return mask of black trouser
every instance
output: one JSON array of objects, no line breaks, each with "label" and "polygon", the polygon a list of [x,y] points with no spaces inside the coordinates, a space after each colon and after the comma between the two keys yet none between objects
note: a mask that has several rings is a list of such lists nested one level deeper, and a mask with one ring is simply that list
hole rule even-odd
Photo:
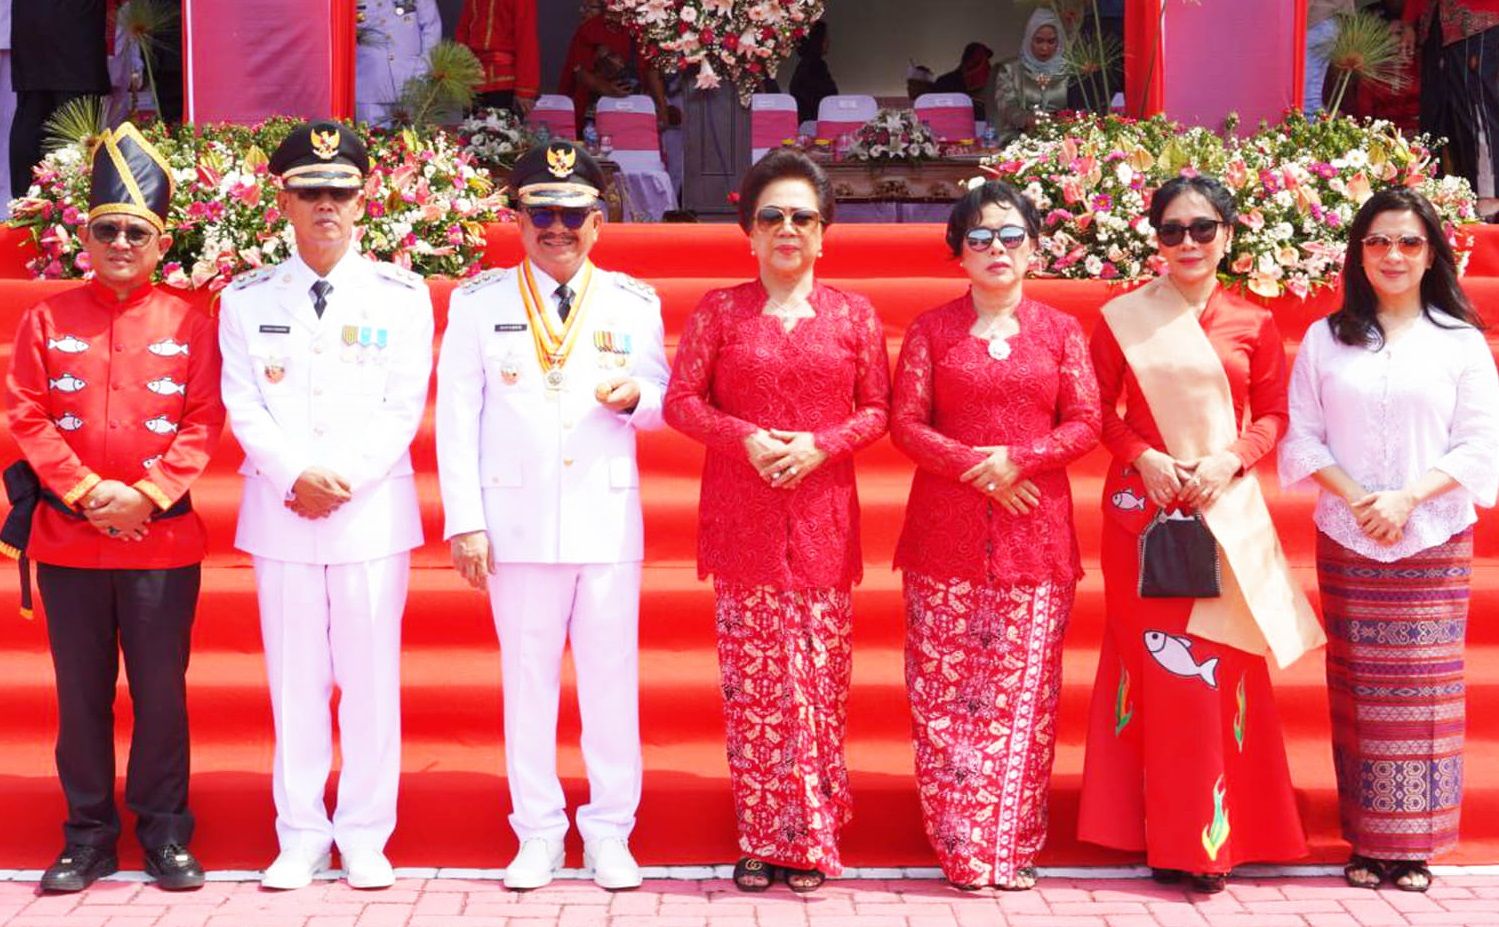
[{"label": "black trouser", "polygon": [[200,565],[158,570],[81,569],[38,564],[37,579],[45,610],[57,685],[60,722],[56,753],[57,768],[68,805],[68,819],[64,827],[66,843],[113,848],[121,831],[114,799],[114,706],[120,654],[122,650],[135,716],[124,791],[127,806],[138,816],[137,835],[142,845],[150,849],[167,843],[188,844],[195,824],[188,809],[189,749],[185,675],[188,666],[191,630],[201,579]]},{"label": "black trouser", "polygon": [[9,138],[9,159],[13,197],[20,197],[26,194],[32,179],[32,168],[43,159],[42,145],[45,122],[56,109],[72,99],[88,95],[86,91],[53,91],[36,90],[32,91],[16,91],[17,103]]},{"label": "black trouser", "polygon": [[1442,161],[1447,172],[1464,177],[1476,188],[1479,171],[1479,133],[1486,133],[1490,165],[1499,179],[1499,26],[1447,45],[1442,45],[1441,24],[1434,19],[1422,47],[1421,86],[1421,130],[1448,139]]},{"label": "black trouser", "polygon": [[504,91],[489,91],[476,94],[473,105],[474,109],[489,108],[512,111],[518,115],[522,115],[513,90]]}]

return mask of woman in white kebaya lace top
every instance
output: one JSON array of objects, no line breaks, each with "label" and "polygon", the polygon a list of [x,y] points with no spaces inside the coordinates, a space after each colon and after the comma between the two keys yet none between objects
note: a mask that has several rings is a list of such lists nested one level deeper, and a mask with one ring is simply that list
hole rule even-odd
[{"label": "woman in white kebaya lace top", "polygon": [[1290,427],[1278,453],[1282,484],[1321,487],[1316,509],[1318,575],[1329,643],[1326,663],[1343,834],[1353,847],[1344,875],[1351,885],[1374,887],[1388,877],[1400,890],[1426,891],[1432,879],[1426,861],[1456,844],[1462,789],[1464,712],[1463,647],[1468,607],[1476,505],[1493,507],[1499,494],[1499,375],[1481,321],[1458,285],[1454,256],[1430,202],[1406,187],[1379,191],[1364,204],[1350,227],[1342,308],[1309,328],[1295,362],[1289,391]]}]

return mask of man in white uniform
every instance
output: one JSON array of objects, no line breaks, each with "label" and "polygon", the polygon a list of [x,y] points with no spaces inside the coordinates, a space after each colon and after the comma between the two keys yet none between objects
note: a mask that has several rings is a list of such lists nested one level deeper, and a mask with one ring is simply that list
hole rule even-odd
[{"label": "man in white uniform", "polygon": [[359,0],[357,9],[356,98],[356,118],[374,125],[388,125],[407,81],[426,72],[429,65],[426,56],[442,38],[442,23],[436,0]]},{"label": "man in white uniform", "polygon": [[[423,542],[409,447],[423,415],[432,363],[433,315],[428,291],[420,276],[393,265],[367,260],[351,246],[353,225],[364,213],[363,181],[370,165],[364,146],[347,126],[326,122],[299,126],[271,157],[269,167],[284,185],[276,201],[296,232],[296,255],[279,265],[245,274],[223,292],[220,328],[225,406],[246,458],[240,472],[246,478],[235,546],[253,555],[276,736],[273,783],[280,854],[263,876],[264,887],[300,888],[329,863],[329,847],[336,842],[351,886],[378,889],[394,881],[382,849],[394,828],[400,763],[399,653],[411,550]],[[323,798],[332,758],[329,700],[335,684],[343,691],[339,709],[342,761],[336,810],[330,822]]]},{"label": "man in white uniform", "polygon": [[546,885],[562,862],[568,820],[556,767],[556,726],[564,646],[571,640],[583,730],[581,744],[590,784],[589,802],[576,811],[586,866],[605,889],[637,888],[641,874],[627,846],[642,785],[637,690],[637,630],[643,540],[634,433],[662,426],[661,405],[667,377],[659,299],[650,287],[622,274],[598,269],[587,259],[603,221],[599,203],[606,179],[595,161],[570,141],[557,141],[523,155],[510,176],[521,205],[518,221],[526,258],[518,268],[487,272],[454,292],[438,368],[437,433],[441,488],[454,565],[475,588],[487,589],[502,651],[506,764],[519,851],[505,873],[505,885],[518,891]]}]

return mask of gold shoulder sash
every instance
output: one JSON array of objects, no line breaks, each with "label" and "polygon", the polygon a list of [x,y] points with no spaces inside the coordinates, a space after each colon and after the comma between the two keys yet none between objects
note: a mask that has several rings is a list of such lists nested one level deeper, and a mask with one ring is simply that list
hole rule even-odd
[{"label": "gold shoulder sash", "polygon": [[[1162,278],[1107,303],[1101,314],[1121,347],[1171,456],[1187,459],[1225,450],[1238,436],[1231,391],[1223,366],[1200,324],[1175,288]],[[1194,635],[1252,653],[1271,653],[1282,668],[1326,642],[1325,635],[1302,589],[1291,574],[1258,480],[1250,473],[1233,480],[1216,502],[1202,514],[1219,545],[1224,563],[1222,597],[1195,601],[1187,630]]]}]

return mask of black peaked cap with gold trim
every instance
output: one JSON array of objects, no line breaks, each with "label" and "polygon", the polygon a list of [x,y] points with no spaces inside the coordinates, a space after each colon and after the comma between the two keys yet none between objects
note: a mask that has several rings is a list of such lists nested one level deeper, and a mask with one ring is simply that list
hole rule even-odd
[{"label": "black peaked cap with gold trim", "polygon": [[347,126],[329,120],[302,124],[292,131],[270,157],[268,166],[271,173],[278,175],[285,189],[330,188],[362,188],[370,166],[367,149],[356,132]]},{"label": "black peaked cap with gold trim", "polygon": [[510,187],[515,193],[521,206],[587,207],[596,204],[606,187],[606,175],[598,163],[586,150],[569,140],[554,140],[545,146],[533,147],[518,159],[510,173]]},{"label": "black peaked cap with gold trim", "polygon": [[147,221],[160,232],[165,231],[174,185],[169,163],[142,135],[134,125],[126,121],[112,132],[106,132],[93,151],[90,191],[88,209],[91,217],[113,213],[126,213]]}]

